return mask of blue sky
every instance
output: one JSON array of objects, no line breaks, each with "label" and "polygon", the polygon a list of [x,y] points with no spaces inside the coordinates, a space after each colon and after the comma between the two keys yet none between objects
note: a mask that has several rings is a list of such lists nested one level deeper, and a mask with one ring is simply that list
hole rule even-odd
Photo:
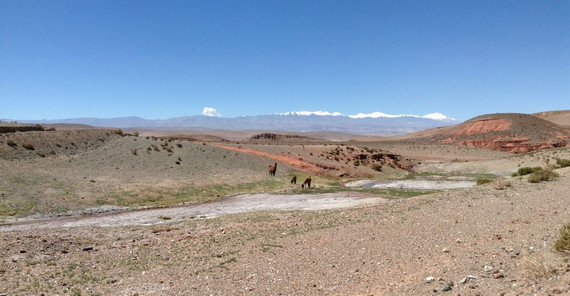
[{"label": "blue sky", "polygon": [[0,0],[0,119],[56,119],[78,117],[99,117],[140,116],[151,120],[201,114],[205,107],[212,108],[224,117],[232,117],[306,110],[310,111],[323,110],[348,114],[382,112],[390,114],[425,114],[437,112],[462,120],[486,113],[507,112],[529,113],[570,108],[570,1],[315,1],[311,0],[289,1],[120,1]]}]

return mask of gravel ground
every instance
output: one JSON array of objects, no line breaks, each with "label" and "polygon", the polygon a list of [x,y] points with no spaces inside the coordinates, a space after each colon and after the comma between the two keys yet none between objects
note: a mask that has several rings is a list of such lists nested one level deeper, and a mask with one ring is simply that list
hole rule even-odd
[{"label": "gravel ground", "polygon": [[567,257],[554,253],[552,247],[562,225],[570,222],[570,168],[558,170],[560,177],[554,181],[532,184],[522,177],[509,180],[511,186],[503,190],[486,185],[405,199],[398,199],[359,208],[318,211],[263,211],[225,216],[214,219],[198,219],[148,226],[80,227],[1,232],[0,263],[0,292],[9,295],[71,294],[80,295],[448,295],[560,295],[570,294],[570,265]]}]

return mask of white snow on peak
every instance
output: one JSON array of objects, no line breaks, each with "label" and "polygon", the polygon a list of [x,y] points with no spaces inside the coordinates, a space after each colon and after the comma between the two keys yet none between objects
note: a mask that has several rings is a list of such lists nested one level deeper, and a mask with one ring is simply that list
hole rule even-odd
[{"label": "white snow on peak", "polygon": [[455,120],[454,118],[450,118],[445,115],[441,113],[432,113],[422,116],[422,118],[426,118],[436,120]]},{"label": "white snow on peak", "polygon": [[292,111],[294,112],[278,113],[276,114],[279,115],[298,115],[307,116],[311,115],[330,116],[344,116],[344,114],[337,112],[320,111]]},{"label": "white snow on peak", "polygon": [[[360,113],[352,115],[348,115],[348,117],[355,119],[368,118],[397,118],[404,117],[423,118],[435,120],[442,120],[454,121],[455,119],[447,117],[447,116],[441,113],[432,113],[422,116],[410,114],[399,114],[395,115],[391,114],[387,114],[382,112],[373,112],[371,113]],[[307,116],[311,115],[330,116],[347,116],[338,112],[318,111],[293,111],[295,112],[277,113],[275,114],[280,115],[294,115]]]},{"label": "white snow on peak", "polygon": [[416,117],[418,116],[410,115],[396,115],[388,114],[381,112],[372,112],[374,113],[370,113],[366,114],[364,113],[360,113],[353,115],[349,115],[350,118],[394,118],[411,116],[412,117]]}]

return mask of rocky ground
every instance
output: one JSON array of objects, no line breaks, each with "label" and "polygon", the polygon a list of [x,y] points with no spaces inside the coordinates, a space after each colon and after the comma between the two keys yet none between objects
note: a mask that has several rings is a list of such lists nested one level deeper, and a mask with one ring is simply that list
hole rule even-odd
[{"label": "rocky ground", "polygon": [[[476,148],[416,142],[387,143],[379,142],[315,143],[308,145],[300,143],[221,143],[232,148],[216,146],[211,143],[129,136],[117,131],[92,130],[87,133],[71,131],[5,134],[0,138],[0,213],[5,224],[0,226],[0,295],[403,295],[570,295],[570,265],[568,255],[555,252],[553,246],[563,225],[570,223],[570,168],[558,169],[560,178],[532,185],[523,177],[509,177],[519,167],[552,165],[560,158],[570,159],[570,148],[560,148],[516,155]],[[341,187],[345,183],[361,179],[383,179],[403,178],[410,172],[397,167],[399,162],[413,166],[416,176],[439,178],[489,177],[489,173],[502,177],[488,184],[421,195],[398,195]],[[279,193],[260,200],[258,196],[226,202],[194,205],[245,192]],[[302,190],[289,182],[291,174],[313,175],[316,188]],[[178,205],[178,207],[115,213],[125,207],[157,207]],[[275,162],[275,155],[280,156],[277,177],[267,176],[267,165]],[[374,160],[371,155],[398,155],[398,162]],[[50,218],[68,210],[88,213],[82,216]],[[37,213],[32,220],[24,221],[13,218]],[[322,172],[306,170],[305,163],[317,166]],[[207,207],[215,216],[192,210]],[[362,201],[348,208],[345,202],[350,200]],[[267,202],[284,208],[264,207]],[[383,166],[381,171],[374,170],[375,164]],[[233,211],[238,205],[246,210]]]},{"label": "rocky ground", "polygon": [[570,195],[568,189],[570,168],[557,170],[561,176],[557,180],[535,184],[528,183],[524,177],[509,179],[510,186],[483,185],[467,189],[454,190],[411,198],[389,200],[383,203],[356,208],[319,211],[267,211],[230,215],[212,219],[189,217],[185,221],[144,226],[116,227],[73,227],[1,232],[0,292],[9,295],[71,294],[79,295],[390,295],[562,295],[570,293],[570,264],[567,256],[554,252],[552,247],[562,225],[570,222]]}]

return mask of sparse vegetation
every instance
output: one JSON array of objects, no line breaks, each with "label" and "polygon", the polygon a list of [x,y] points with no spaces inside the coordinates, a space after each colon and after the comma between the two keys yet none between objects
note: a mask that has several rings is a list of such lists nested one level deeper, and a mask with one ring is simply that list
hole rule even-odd
[{"label": "sparse vegetation", "polygon": [[540,252],[538,253],[530,254],[522,258],[521,263],[524,271],[525,277],[529,280],[535,281],[542,278],[546,278],[552,275],[556,270],[558,261],[554,254],[545,252]]},{"label": "sparse vegetation", "polygon": [[556,163],[559,168],[562,168],[570,166],[570,159],[558,159]]},{"label": "sparse vegetation", "polygon": [[511,181],[510,183],[509,181],[502,179],[495,179],[492,183],[492,187],[497,190],[504,190],[508,188],[512,187]]},{"label": "sparse vegetation", "polygon": [[520,176],[529,175],[527,174],[531,174],[536,171],[534,170],[539,170],[543,168],[537,167],[534,168],[530,167],[522,167],[518,169],[518,171],[512,174],[513,177]]},{"label": "sparse vegetation", "polygon": [[534,172],[527,178],[528,182],[533,183],[538,183],[544,181],[549,181],[559,176],[559,174],[553,171],[551,168],[548,167],[543,169],[542,168],[534,169]]},{"label": "sparse vegetation", "polygon": [[8,140],[7,143],[8,146],[13,147],[14,147],[14,148],[18,146],[16,142],[12,140]]},{"label": "sparse vegetation", "polygon": [[31,143],[27,142],[23,144],[22,143],[22,147],[28,150],[35,150],[34,147],[35,146]]},{"label": "sparse vegetation", "polygon": [[372,169],[376,170],[374,171],[382,172],[382,165],[378,164],[373,164],[372,167]]},{"label": "sparse vegetation", "polygon": [[555,250],[559,251],[560,252],[569,253],[570,255],[570,223],[568,223],[563,226],[560,230],[560,234],[556,241],[554,246]]},{"label": "sparse vegetation", "polygon": [[492,180],[484,178],[479,178],[478,180],[477,178],[476,184],[478,185],[482,185],[487,184],[492,182]]}]

